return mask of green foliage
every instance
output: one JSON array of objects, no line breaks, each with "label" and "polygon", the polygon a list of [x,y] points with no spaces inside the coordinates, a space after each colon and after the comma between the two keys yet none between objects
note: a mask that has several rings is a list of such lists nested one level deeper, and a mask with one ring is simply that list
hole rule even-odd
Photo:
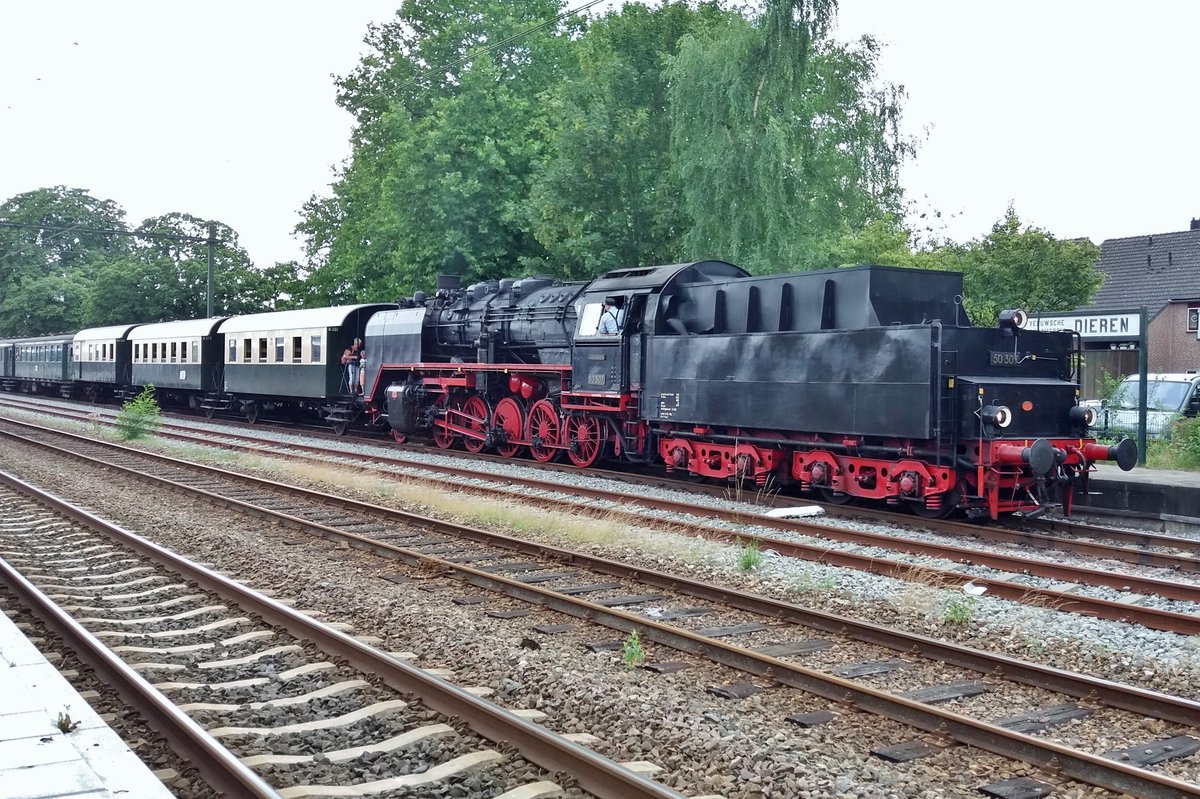
[{"label": "green foliage", "polygon": [[78,728],[80,722],[72,720],[68,712],[60,711],[55,719],[54,726],[64,735],[74,731]]},{"label": "green foliage", "polygon": [[947,599],[943,606],[942,621],[943,625],[963,626],[969,623],[974,617],[977,605],[977,597],[969,595],[964,596],[954,595]]},{"label": "green foliage", "polygon": [[[207,245],[199,242],[184,243],[97,232],[104,230],[129,232],[124,211],[113,201],[96,199],[81,190],[57,186],[17,195],[0,205],[0,220],[70,229],[64,231],[0,228],[0,336],[36,335],[110,324],[200,318],[206,313]],[[300,283],[297,264],[280,264],[266,271],[255,269],[232,228],[219,223],[214,228],[219,243],[214,249],[215,313],[227,315],[265,310],[281,303],[287,304]],[[145,220],[137,230],[206,239],[208,222],[178,211]]]},{"label": "green foliage", "polygon": [[662,65],[676,54],[681,38],[720,17],[713,5],[694,10],[684,3],[672,2],[653,9],[631,3],[593,23],[573,48],[572,69],[566,69],[562,84],[547,95],[547,118],[541,134],[547,143],[532,182],[526,212],[530,229],[546,251],[544,263],[526,262],[533,269],[554,269],[564,276],[584,278],[618,265],[629,267],[678,261],[688,221],[682,207],[680,186],[670,161],[671,118],[660,111],[667,106],[667,84]]},{"label": "green foliage", "polygon": [[876,83],[879,45],[868,36],[851,45],[832,42],[825,35],[833,13],[833,3],[768,0],[762,17],[753,21],[731,13],[722,24],[685,38],[669,70],[674,157],[691,225],[684,237],[686,253],[692,257],[722,257],[760,274],[823,266],[843,236],[900,210],[899,167],[912,152],[912,144],[899,135],[901,89]]},{"label": "green foliage", "polygon": [[90,282],[90,272],[96,263],[127,251],[129,243],[121,237],[94,231],[114,229],[123,231],[125,213],[115,202],[96,198],[79,189],[55,186],[18,194],[0,204],[0,219],[8,222],[71,228],[65,231],[46,232],[32,228],[0,228],[0,336],[29,336],[70,331],[81,327],[83,302]]},{"label": "green foliage", "polygon": [[[543,250],[525,228],[523,208],[534,164],[545,144],[534,132],[545,127],[546,105],[539,98],[559,81],[558,66],[574,28],[549,24],[561,10],[556,2],[545,0],[516,4],[490,0],[407,0],[392,23],[372,28],[366,42],[373,50],[352,74],[339,80],[339,103],[357,118],[351,160],[335,181],[332,198],[310,198],[298,231],[306,237],[309,269],[308,292],[312,301],[333,302],[393,296],[416,288],[429,289],[439,273],[459,275],[469,280],[512,273],[515,261],[542,259]],[[542,23],[546,26],[486,54],[480,46],[499,42]]]},{"label": "green foliage", "polygon": [[963,271],[965,284],[964,304],[973,322],[985,326],[994,325],[1000,310],[1021,308],[1031,313],[1071,310],[1087,304],[1103,282],[1103,275],[1096,266],[1100,253],[1099,247],[1086,240],[1059,240],[1047,231],[1021,222],[1014,207],[1009,206],[1003,219],[997,222],[986,237],[950,249],[949,258],[943,257],[939,265]]},{"label": "green foliage", "polygon": [[743,544],[739,538],[739,547],[737,559],[737,565],[740,570],[745,571],[749,571],[756,568],[761,564],[763,557],[760,547],[760,542],[756,539],[750,539]]},{"label": "green foliage", "polygon": [[1105,369],[1100,369],[1099,384],[1099,397],[1105,404],[1109,403],[1113,400],[1122,380],[1120,375],[1115,376],[1111,374]]},{"label": "green foliage", "polygon": [[124,403],[116,419],[117,435],[124,440],[134,440],[150,436],[157,432],[161,424],[161,412],[155,396],[154,386],[147,385],[137,397]]},{"label": "green foliage", "polygon": [[1148,442],[1147,466],[1151,468],[1191,471],[1200,471],[1200,417],[1176,419],[1170,426],[1168,434],[1164,439],[1153,439]]},{"label": "green foliage", "polygon": [[645,653],[641,643],[639,635],[636,629],[633,629],[622,643],[622,662],[628,667],[632,668],[642,664],[645,659]]}]

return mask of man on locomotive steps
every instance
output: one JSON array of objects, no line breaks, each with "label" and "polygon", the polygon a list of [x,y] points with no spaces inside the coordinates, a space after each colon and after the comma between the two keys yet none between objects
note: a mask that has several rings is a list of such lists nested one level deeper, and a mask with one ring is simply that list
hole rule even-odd
[{"label": "man on locomotive steps", "polygon": [[623,298],[605,297],[603,310],[597,332],[601,335],[618,335],[622,329],[625,316],[625,311],[623,307]]},{"label": "man on locomotive steps", "polygon": [[347,391],[351,396],[359,393],[359,373],[360,363],[359,350],[362,344],[361,339],[355,338],[351,346],[344,351],[340,361],[346,367]]}]

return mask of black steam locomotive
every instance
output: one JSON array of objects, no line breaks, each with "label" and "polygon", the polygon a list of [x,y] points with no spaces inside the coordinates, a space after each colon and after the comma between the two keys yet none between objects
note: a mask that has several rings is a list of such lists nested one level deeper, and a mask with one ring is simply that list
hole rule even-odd
[{"label": "black steam locomotive", "polygon": [[1071,490],[1096,460],[1115,460],[1127,471],[1137,459],[1132,441],[1106,447],[1087,437],[1093,411],[1078,406],[1078,341],[1069,333],[1024,332],[1024,312],[1004,312],[997,328],[974,328],[963,317],[961,274],[872,266],[754,278],[729,262],[701,262],[611,271],[592,282],[569,284],[539,277],[462,286],[444,278],[432,298],[419,293],[396,309],[376,311],[366,323],[365,411],[375,423],[388,423],[396,439],[427,431],[439,447],[455,446],[551,461],[563,456],[582,468],[608,456],[636,462],[662,461],[668,470],[703,477],[797,486],[838,502],[860,497],[906,506],[920,515],[943,516],[961,508],[974,517],[1037,511],[1057,501],[1070,510]]}]

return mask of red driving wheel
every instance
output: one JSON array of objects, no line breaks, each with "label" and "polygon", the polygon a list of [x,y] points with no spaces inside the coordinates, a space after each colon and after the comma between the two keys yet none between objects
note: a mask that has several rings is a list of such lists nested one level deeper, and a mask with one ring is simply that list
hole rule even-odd
[{"label": "red driving wheel", "polygon": [[471,452],[478,453],[485,449],[490,413],[487,404],[483,398],[478,395],[473,395],[467,399],[462,408],[462,424],[477,434],[478,438],[463,434],[463,442],[466,449]]},{"label": "red driving wheel", "polygon": [[521,439],[523,427],[523,413],[520,404],[514,399],[506,396],[497,403],[492,420],[492,427],[500,429],[504,433],[505,443],[495,445],[499,454],[506,457],[515,457],[522,449],[522,445],[510,443]]},{"label": "red driving wheel", "polygon": [[543,399],[536,402],[530,409],[527,422],[527,437],[531,442],[530,453],[535,460],[545,463],[556,460],[560,455],[562,450],[553,446],[559,443],[560,424],[557,410],[550,400]]},{"label": "red driving wheel", "polygon": [[581,467],[590,467],[598,460],[602,449],[602,427],[599,419],[595,417],[586,415],[572,415],[567,418],[566,423],[565,437],[568,444],[568,457],[574,465]]}]

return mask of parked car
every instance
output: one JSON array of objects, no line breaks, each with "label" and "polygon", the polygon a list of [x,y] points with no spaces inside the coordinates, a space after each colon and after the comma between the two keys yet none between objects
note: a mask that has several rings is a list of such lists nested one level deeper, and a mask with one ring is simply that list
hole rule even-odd
[{"label": "parked car", "polygon": [[[1150,373],[1147,377],[1147,437],[1160,437],[1166,434],[1172,421],[1179,417],[1195,417],[1200,411],[1200,372],[1180,373]],[[1138,426],[1138,410],[1140,377],[1134,374],[1122,380],[1110,400],[1104,402],[1088,401],[1083,405],[1099,405],[1096,429],[1111,435],[1136,435]]]}]

